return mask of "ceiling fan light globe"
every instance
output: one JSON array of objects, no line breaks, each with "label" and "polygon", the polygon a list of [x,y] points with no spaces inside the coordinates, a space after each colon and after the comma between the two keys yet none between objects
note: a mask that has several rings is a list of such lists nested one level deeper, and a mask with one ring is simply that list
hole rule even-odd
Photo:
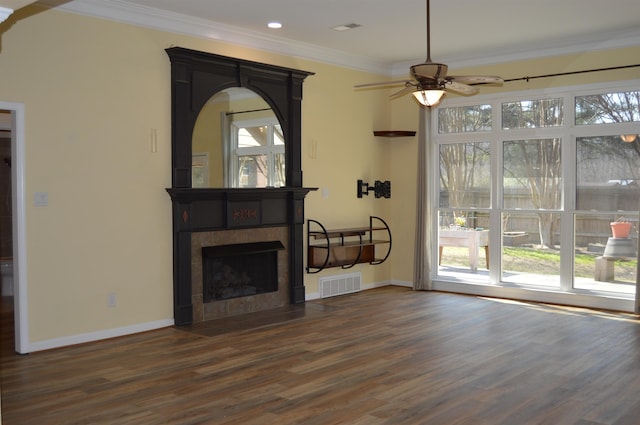
[{"label": "ceiling fan light globe", "polygon": [[433,107],[439,104],[443,97],[445,92],[444,90],[436,89],[431,90],[417,90],[412,93],[414,97],[421,105],[429,107]]}]

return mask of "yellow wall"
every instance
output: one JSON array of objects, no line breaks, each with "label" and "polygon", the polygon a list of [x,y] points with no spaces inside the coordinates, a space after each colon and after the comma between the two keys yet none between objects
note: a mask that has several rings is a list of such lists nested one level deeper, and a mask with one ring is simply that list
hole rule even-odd
[{"label": "yellow wall", "polygon": [[[315,72],[304,84],[303,145],[305,185],[327,188],[328,199],[317,192],[310,194],[306,214],[334,226],[366,224],[369,213],[384,215],[390,200],[356,199],[356,179],[388,179],[388,147],[374,139],[371,130],[389,118],[389,105],[379,92],[355,93],[352,84],[380,79],[376,76],[224,44],[54,11],[27,7],[0,26],[1,47],[0,56],[0,101],[25,103],[26,129],[26,208],[29,326],[30,343],[153,322],[172,318],[172,256],[171,201],[165,189],[171,185],[170,118],[170,63],[164,49],[173,45]],[[389,266],[365,267],[365,283],[390,279]],[[34,193],[47,192],[50,204],[44,208],[33,206]],[[151,153],[151,129],[157,130],[158,151]],[[316,292],[315,276],[308,278],[307,293]],[[110,293],[116,293],[117,306],[109,309],[107,301]]]},{"label": "yellow wall", "polygon": [[[65,13],[28,7],[15,13],[11,19],[0,25],[0,100],[26,104],[26,208],[29,326],[30,342],[42,341],[172,318],[172,262],[171,203],[165,188],[170,187],[170,62],[163,49],[174,45],[314,72],[304,83],[302,150],[304,186],[320,188],[307,196],[305,215],[330,227],[366,226],[370,214],[388,219],[394,236],[393,252],[388,262],[380,266],[359,265],[364,285],[387,281],[410,282],[412,278],[416,163],[416,137],[389,139],[373,137],[373,130],[417,130],[418,108],[410,97],[389,101],[387,89],[353,90],[353,85],[381,80],[380,76],[191,37],[161,32]],[[611,52],[597,52],[539,61],[526,61],[458,71],[465,73],[499,74],[506,78],[622,64],[640,56],[640,47]],[[639,77],[637,68],[625,72],[605,73],[505,85],[500,91]],[[392,199],[356,198],[356,181],[392,180]],[[317,292],[317,277],[344,272],[339,269],[329,269],[319,274],[305,276],[307,295]],[[32,205],[35,192],[48,192],[49,204],[46,208]],[[158,152],[150,152],[150,133],[157,130]],[[109,292],[117,295],[117,308],[106,305]]]},{"label": "yellow wall", "polygon": [[[388,129],[390,104],[385,90],[374,90],[358,91],[353,89],[354,84],[376,81],[375,77],[366,77],[361,73],[318,64],[313,69],[318,75],[309,78],[304,86],[302,152],[304,180],[305,186],[320,188],[307,196],[305,217],[319,221],[327,228],[338,227],[367,226],[370,214],[389,219],[390,207],[394,200],[393,183],[391,199],[375,198],[372,193],[362,198],[357,198],[357,180],[361,179],[373,185],[375,180],[391,180],[389,165],[390,149],[388,144],[373,135],[373,130]],[[359,265],[346,271],[336,268],[327,269],[317,274],[307,275],[305,281],[307,293],[317,292],[317,277],[361,270],[364,284],[387,281],[391,278],[390,267],[395,251],[387,262],[379,266]]]},{"label": "yellow wall", "polygon": [[[209,101],[202,109],[197,119],[194,127],[192,139],[193,145],[192,144],[193,153],[204,153],[208,154],[209,174],[208,173],[209,183],[208,187],[223,187],[224,183],[223,162],[223,146],[220,114],[229,110],[228,101],[228,96],[225,94],[221,94],[215,97],[216,102]],[[222,101],[227,97],[227,102]]]}]

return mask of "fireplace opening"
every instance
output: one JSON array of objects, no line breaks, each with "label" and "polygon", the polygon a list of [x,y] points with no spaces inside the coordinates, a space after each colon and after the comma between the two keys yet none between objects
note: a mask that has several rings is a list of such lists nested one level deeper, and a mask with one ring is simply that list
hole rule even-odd
[{"label": "fireplace opening", "polygon": [[286,249],[280,241],[263,242],[202,247],[203,280],[203,303],[278,291],[278,251]]}]

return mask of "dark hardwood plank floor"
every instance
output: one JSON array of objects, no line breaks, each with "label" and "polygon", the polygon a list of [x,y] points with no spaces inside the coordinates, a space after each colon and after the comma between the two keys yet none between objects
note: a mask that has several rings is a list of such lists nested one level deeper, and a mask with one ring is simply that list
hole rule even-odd
[{"label": "dark hardwood plank floor", "polygon": [[[4,425],[95,424],[302,424],[309,425],[342,424],[517,425],[530,424],[623,425],[640,423],[640,325],[635,315],[526,303],[520,303],[443,293],[415,292],[405,288],[386,287],[240,317],[218,320],[184,328],[170,328],[98,342],[20,356],[7,349],[7,329],[3,329],[2,372],[2,420]],[[3,317],[3,327],[11,320]]]}]

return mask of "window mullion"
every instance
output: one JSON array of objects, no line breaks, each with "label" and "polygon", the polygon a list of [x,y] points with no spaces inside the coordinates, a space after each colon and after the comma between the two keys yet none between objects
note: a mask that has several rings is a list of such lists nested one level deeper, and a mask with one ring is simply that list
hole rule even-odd
[{"label": "window mullion", "polygon": [[501,261],[502,239],[502,209],[503,201],[502,180],[503,176],[502,161],[502,138],[503,132],[501,124],[501,102],[497,100],[492,103],[493,114],[491,164],[491,198],[490,229],[493,229],[490,234],[489,245],[489,251],[499,255],[491,255],[490,260],[489,278],[491,283],[499,283],[501,279]]},{"label": "window mullion", "polygon": [[560,289],[563,291],[571,291],[574,286],[574,274],[575,224],[574,216],[575,208],[576,166],[576,155],[575,136],[573,132],[575,120],[574,94],[570,93],[564,97],[564,124],[562,130],[562,157],[563,191],[560,236]]}]

